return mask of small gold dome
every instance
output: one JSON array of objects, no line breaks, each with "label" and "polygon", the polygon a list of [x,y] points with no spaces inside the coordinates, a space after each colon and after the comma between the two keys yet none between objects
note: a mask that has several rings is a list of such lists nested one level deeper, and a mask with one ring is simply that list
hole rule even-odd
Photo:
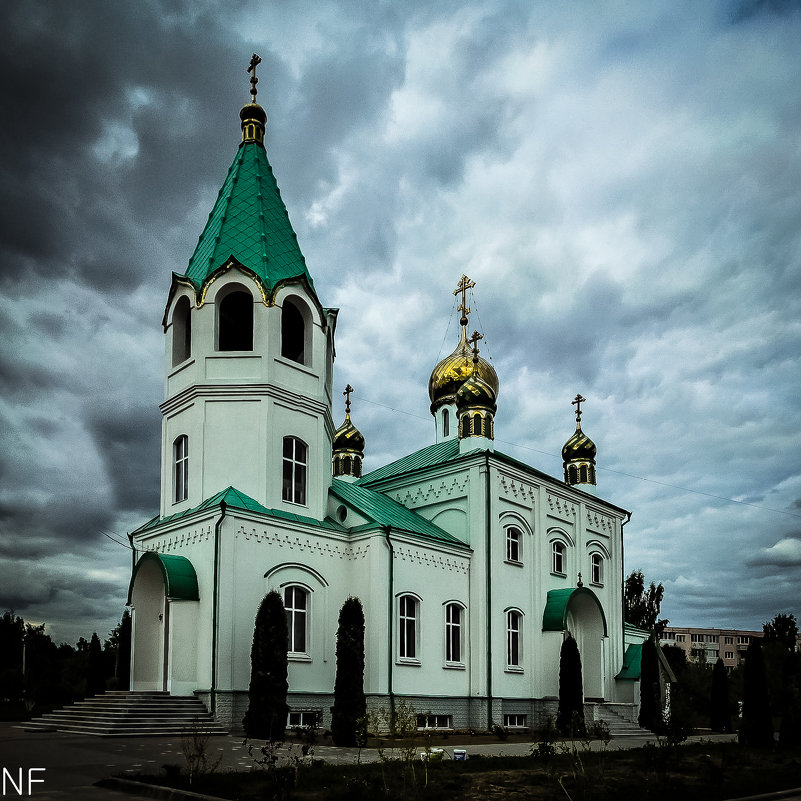
[{"label": "small gold dome", "polygon": [[475,372],[461,385],[456,394],[456,400],[459,412],[475,409],[489,409],[493,414],[498,410],[495,402],[496,396],[495,392],[488,382],[483,379],[479,373]]},{"label": "small gold dome", "polygon": [[[429,382],[429,393],[432,414],[442,405],[448,403],[456,403],[456,395],[460,388],[473,374],[473,353],[466,336],[466,330],[463,326],[460,341],[453,353],[439,362],[432,372]],[[490,363],[480,357],[476,366],[476,375],[486,383],[492,391],[494,398],[498,395],[499,384],[496,372]]]},{"label": "small gold dome", "polygon": [[564,445],[562,449],[562,458],[565,463],[577,461],[585,461],[594,462],[597,454],[597,450],[596,446],[590,438],[583,432],[579,423],[575,432]]},{"label": "small gold dome", "polygon": [[365,441],[364,437],[361,433],[352,423],[348,414],[345,420],[335,432],[332,447],[333,452],[346,451],[363,455],[365,445]]}]

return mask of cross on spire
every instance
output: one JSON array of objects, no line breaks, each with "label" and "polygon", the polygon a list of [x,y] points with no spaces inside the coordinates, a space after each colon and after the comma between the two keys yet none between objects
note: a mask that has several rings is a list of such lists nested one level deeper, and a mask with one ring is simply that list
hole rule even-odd
[{"label": "cross on spire", "polygon": [[475,283],[465,275],[463,274],[457,287],[452,294],[457,295],[462,294],[461,303],[457,309],[463,313],[459,323],[464,327],[466,327],[468,323],[468,316],[471,310],[466,303],[466,297],[467,291],[475,286]]},{"label": "cross on spire", "polygon": [[350,409],[351,403],[350,399],[350,395],[355,389],[348,383],[346,386],[345,390],[342,394],[346,397],[346,418],[349,419]]},{"label": "cross on spire", "polygon": [[478,362],[478,342],[484,337],[478,331],[474,331],[472,336],[467,340],[472,344],[473,354],[473,360],[474,364]]},{"label": "cross on spire", "polygon": [[583,397],[578,393],[575,398],[571,403],[576,406],[576,415],[577,425],[580,425],[581,417],[581,408],[580,403],[586,402],[586,398]]},{"label": "cross on spire", "polygon": [[250,91],[252,98],[252,103],[256,103],[257,90],[256,85],[258,83],[258,79],[256,76],[256,67],[262,60],[255,52],[252,56],[247,72],[252,74],[250,79],[251,87]]}]

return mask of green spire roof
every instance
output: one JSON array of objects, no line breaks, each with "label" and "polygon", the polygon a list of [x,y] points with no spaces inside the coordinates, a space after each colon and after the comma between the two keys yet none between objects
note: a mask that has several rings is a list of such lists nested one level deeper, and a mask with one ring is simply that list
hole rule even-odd
[{"label": "green spire roof", "polygon": [[264,148],[260,143],[246,140],[242,142],[227,175],[187,269],[185,276],[199,289],[219,269],[225,266],[232,257],[260,281],[266,296],[270,296],[277,285],[287,280],[300,278],[313,285]]}]

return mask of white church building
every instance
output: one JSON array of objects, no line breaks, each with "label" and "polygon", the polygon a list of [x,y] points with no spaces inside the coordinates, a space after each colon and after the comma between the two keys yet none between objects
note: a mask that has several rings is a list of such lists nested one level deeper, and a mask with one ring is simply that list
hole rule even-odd
[{"label": "white church building", "polygon": [[565,475],[556,479],[495,449],[493,440],[498,380],[492,365],[478,354],[479,335],[468,336],[468,278],[459,283],[461,330],[454,352],[434,367],[428,387],[435,425],[432,444],[362,476],[365,441],[350,418],[349,386],[344,421],[338,428],[341,388],[334,390],[333,373],[337,310],[325,307],[318,297],[263,147],[266,113],[253,99],[241,111],[242,141],[185,273],[173,276],[164,316],[166,393],[162,404],[161,497],[159,513],[131,535],[136,555],[128,597],[133,619],[131,689],[199,696],[222,724],[238,730],[246,708],[255,612],[269,589],[280,591],[289,621],[289,721],[303,723],[305,713],[323,713],[323,726],[329,726],[336,666],[335,649],[339,609],[348,596],[358,596],[366,612],[364,688],[371,708],[389,707],[391,699],[410,702],[428,725],[443,728],[529,727],[556,710],[560,647],[568,632],[577,640],[582,660],[584,693],[587,703],[632,702],[637,696],[624,664],[623,581],[623,527],[631,515],[595,495],[595,446],[581,430],[581,396],[575,397],[577,428],[563,449]]}]

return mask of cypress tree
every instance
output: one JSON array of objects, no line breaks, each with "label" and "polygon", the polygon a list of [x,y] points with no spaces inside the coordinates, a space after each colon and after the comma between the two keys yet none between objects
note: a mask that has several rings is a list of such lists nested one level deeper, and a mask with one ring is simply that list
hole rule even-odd
[{"label": "cypress tree", "polygon": [[765,667],[761,645],[758,640],[753,640],[747,649],[744,670],[742,721],[739,733],[739,742],[758,747],[768,747],[774,744],[774,729],[770,710]]},{"label": "cypress tree", "polygon": [[560,653],[559,684],[559,702],[557,718],[557,727],[561,733],[581,735],[585,732],[583,702],[582,669],[581,659],[577,644],[574,638],[569,633],[563,642]]},{"label": "cypress tree", "polygon": [[247,737],[274,741],[282,739],[285,731],[288,711],[286,700],[288,688],[288,666],[287,660],[288,634],[286,616],[281,596],[274,590],[266,595],[260,606],[256,617],[251,655],[251,677],[249,691],[249,706],[242,723]]},{"label": "cypress tree", "polygon": [[654,640],[652,636],[642,644],[641,660],[640,691],[640,709],[638,717],[638,722],[641,727],[655,731],[661,728],[661,710],[658,659]]},{"label": "cypress tree", "polygon": [[105,675],[102,649],[97,633],[93,633],[88,648],[87,673],[87,695],[93,695],[105,692]]},{"label": "cypress tree", "polygon": [[117,656],[117,672],[119,679],[119,689],[128,690],[130,686],[131,633],[132,633],[131,617],[129,612],[126,608],[123,613],[119,627],[118,651]]},{"label": "cypress tree", "polygon": [[718,658],[712,671],[711,703],[710,707],[711,711],[710,718],[712,731],[720,732],[731,731],[731,724],[729,706],[729,698],[728,675],[722,659]]},{"label": "cypress tree", "polygon": [[334,692],[334,705],[332,709],[332,736],[335,746],[356,746],[366,712],[366,702],[363,685],[364,669],[364,616],[360,599],[349,596],[340,610],[336,650],[337,665]]}]

